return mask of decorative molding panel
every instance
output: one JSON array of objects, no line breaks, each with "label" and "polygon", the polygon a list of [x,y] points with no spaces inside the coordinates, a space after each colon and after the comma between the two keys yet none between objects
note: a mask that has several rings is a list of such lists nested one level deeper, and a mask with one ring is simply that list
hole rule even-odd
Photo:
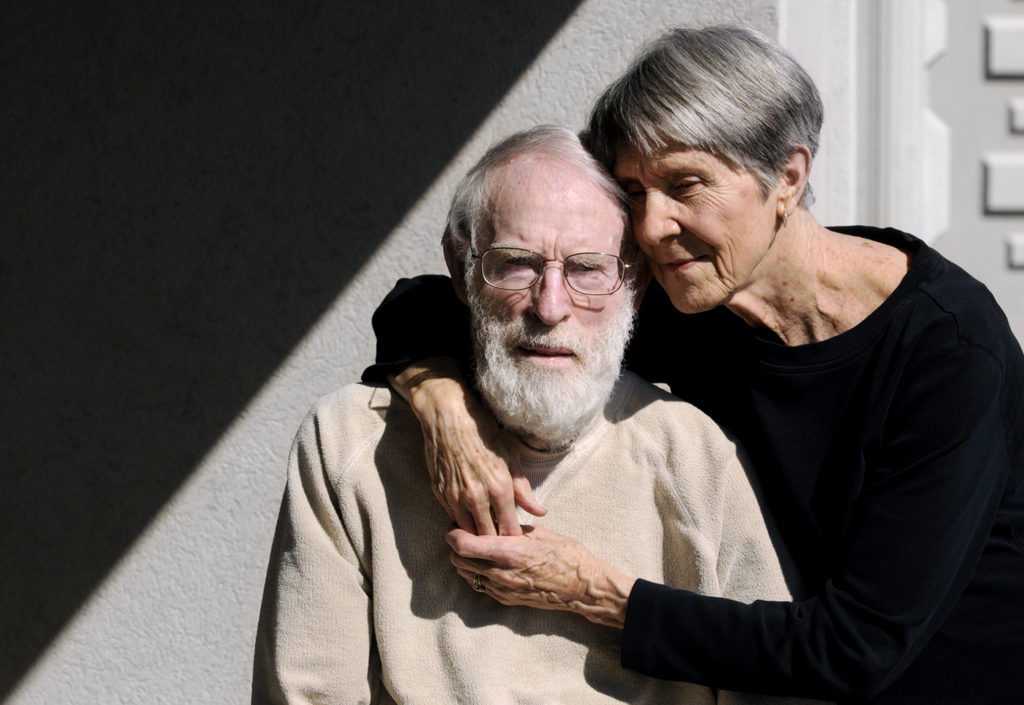
[{"label": "decorative molding panel", "polygon": [[1012,133],[1024,133],[1024,97],[1011,98],[1009,102],[1010,122],[1010,128]]},{"label": "decorative molding panel", "polygon": [[946,50],[947,10],[944,0],[781,0],[780,5],[780,39],[813,76],[825,101],[826,120],[822,142],[822,157],[815,169],[826,165],[827,173],[811,173],[824,222],[854,222],[902,228],[932,243],[949,228],[951,188],[951,139],[949,129],[929,108],[929,66]]},{"label": "decorative molding panel", "polygon": [[985,210],[989,213],[1024,213],[1024,151],[1014,152],[991,153],[984,156],[985,170]]},{"label": "decorative molding panel", "polygon": [[1007,236],[1007,251],[1008,265],[1014,269],[1024,269],[1024,233],[1012,233]]},{"label": "decorative molding panel", "polygon": [[1001,78],[1006,77],[1015,78],[1024,77],[1024,18],[1013,16],[1005,17],[989,17],[985,23],[987,44],[986,61],[986,72],[990,78]]},{"label": "decorative molding panel", "polygon": [[877,144],[875,178],[869,178],[868,187],[875,186],[873,205],[878,224],[889,224],[909,230],[928,242],[934,242],[949,226],[950,173],[951,163],[949,128],[930,110],[928,91],[928,68],[944,51],[946,44],[946,6],[942,0],[908,0],[897,2],[874,0],[870,5],[863,47],[878,57],[874,67],[874,88],[866,100],[867,120],[873,121]]}]

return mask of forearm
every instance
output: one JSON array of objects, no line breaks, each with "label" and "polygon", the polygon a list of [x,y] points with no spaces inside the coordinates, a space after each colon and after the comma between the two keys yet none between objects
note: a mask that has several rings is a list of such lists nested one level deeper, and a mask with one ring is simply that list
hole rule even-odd
[{"label": "forearm", "polygon": [[404,399],[408,402],[421,423],[435,414],[450,408],[457,402],[464,408],[468,392],[468,384],[454,359],[450,357],[431,357],[412,363],[399,372],[388,375],[388,383]]},{"label": "forearm", "polygon": [[516,535],[521,532],[516,514],[516,502],[533,515],[543,515],[546,511],[533,497],[526,479],[516,475],[515,454],[489,411],[472,391],[453,358],[435,357],[417,362],[388,377],[391,385],[410,405],[422,428],[426,463],[431,476],[431,485],[435,496],[455,523],[464,529],[482,534]]},{"label": "forearm", "polygon": [[570,609],[595,623],[620,629],[624,628],[629,597],[636,580],[600,560],[595,559],[596,565],[587,574],[581,575],[581,583],[583,587],[580,599],[570,602]]}]

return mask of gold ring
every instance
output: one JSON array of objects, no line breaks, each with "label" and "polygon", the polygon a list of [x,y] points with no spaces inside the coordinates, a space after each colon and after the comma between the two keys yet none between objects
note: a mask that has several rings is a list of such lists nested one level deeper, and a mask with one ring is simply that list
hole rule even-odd
[{"label": "gold ring", "polygon": [[473,590],[479,592],[484,592],[485,589],[480,580],[481,576],[477,573],[474,577],[472,585]]}]

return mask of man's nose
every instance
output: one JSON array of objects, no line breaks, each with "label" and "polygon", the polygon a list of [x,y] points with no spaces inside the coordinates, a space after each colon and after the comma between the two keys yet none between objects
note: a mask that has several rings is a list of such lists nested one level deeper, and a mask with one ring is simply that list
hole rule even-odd
[{"label": "man's nose", "polygon": [[552,326],[565,320],[571,315],[572,299],[559,262],[547,262],[541,276],[532,288],[532,308],[538,319],[546,325]]},{"label": "man's nose", "polygon": [[674,198],[657,189],[650,189],[642,196],[635,200],[631,213],[634,235],[640,245],[657,246],[664,240],[678,236],[682,231],[679,211],[680,205]]}]

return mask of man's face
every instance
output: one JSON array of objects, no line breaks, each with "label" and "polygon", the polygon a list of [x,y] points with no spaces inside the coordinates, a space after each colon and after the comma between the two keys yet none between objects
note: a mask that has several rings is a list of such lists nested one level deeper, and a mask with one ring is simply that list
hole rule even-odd
[{"label": "man's face", "polygon": [[[469,274],[468,289],[474,324],[478,386],[501,422],[533,445],[548,447],[567,445],[586,426],[605,403],[619,374],[622,354],[631,329],[633,293],[628,285],[609,295],[583,295],[571,289],[564,280],[560,262],[549,262],[540,279],[529,289],[509,292],[484,283],[478,264]],[[614,200],[574,168],[544,157],[528,157],[503,167],[495,176],[492,247],[514,247],[534,251],[549,260],[563,260],[574,253],[593,252],[620,254],[624,217]]]}]

